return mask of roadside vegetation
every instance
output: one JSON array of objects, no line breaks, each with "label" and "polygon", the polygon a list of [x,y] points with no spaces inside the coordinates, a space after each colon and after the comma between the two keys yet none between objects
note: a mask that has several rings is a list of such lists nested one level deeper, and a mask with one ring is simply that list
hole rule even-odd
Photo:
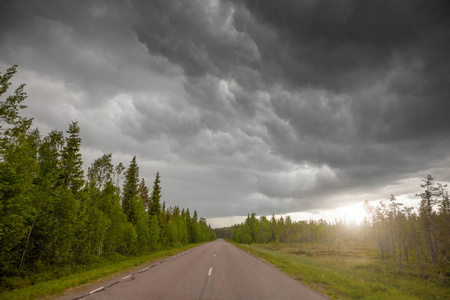
[{"label": "roadside vegetation", "polygon": [[139,167],[134,156],[127,169],[121,162],[114,167],[111,154],[105,154],[92,163],[85,177],[80,149],[81,145],[80,129],[77,122],[71,122],[66,134],[55,129],[43,137],[38,129],[32,128],[32,119],[21,116],[21,111],[26,107],[23,103],[27,96],[22,85],[6,96],[17,67],[13,66],[0,76],[0,293],[28,286],[96,268],[107,266],[112,262],[125,262],[134,257],[138,257],[132,263],[141,261],[139,257],[155,252],[210,240],[216,236],[204,218],[199,218],[196,211],[192,214],[188,208],[172,207],[166,208],[165,202],[161,202],[161,179],[158,171],[151,190],[147,186],[145,180],[139,177]]},{"label": "roadside vegetation", "polygon": [[413,270],[405,271],[401,274],[396,273],[394,265],[381,263],[374,250],[358,246],[341,248],[339,251],[329,250],[325,244],[304,244],[293,252],[291,245],[283,243],[278,245],[268,244],[253,244],[249,245],[237,244],[241,248],[266,260],[303,283],[335,299],[443,299],[448,299],[450,288],[447,283],[443,282],[438,278],[425,278],[417,275]]},{"label": "roadside vegetation", "polygon": [[406,207],[392,195],[387,203],[382,202],[374,206],[365,203],[367,217],[361,225],[349,224],[340,219],[332,223],[321,220],[294,221],[289,217],[276,219],[273,214],[270,220],[263,216],[256,218],[255,214],[249,215],[244,223],[225,228],[216,229],[217,236],[230,239],[240,244],[245,244],[244,248],[266,259],[288,273],[335,298],[356,299],[448,299],[450,292],[450,209],[447,185],[436,182],[430,174],[419,184],[423,191],[417,195],[421,200],[418,208]]},{"label": "roadside vegetation", "polygon": [[[124,256],[116,253],[102,257],[99,261],[91,265],[81,265],[63,269],[59,268],[39,274],[32,274],[20,280],[30,281],[26,284],[18,282],[16,284],[23,287],[17,289],[6,291],[0,294],[0,300],[39,299],[43,298],[50,299],[56,298],[64,293],[75,293],[85,288],[88,284],[92,284],[98,280],[106,280],[130,272],[138,267],[147,266],[155,261],[161,260],[199,245],[201,244],[191,244],[178,248],[151,252],[148,254],[144,254],[136,256]],[[36,282],[30,286],[29,282]],[[55,277],[55,273],[60,274]],[[58,279],[53,278],[58,277]]]}]

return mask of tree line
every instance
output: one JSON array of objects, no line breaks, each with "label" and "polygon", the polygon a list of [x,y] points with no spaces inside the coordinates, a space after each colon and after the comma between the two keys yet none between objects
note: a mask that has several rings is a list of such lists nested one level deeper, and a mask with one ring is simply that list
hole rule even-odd
[{"label": "tree line", "polygon": [[430,266],[436,272],[448,276],[450,261],[450,203],[445,184],[435,182],[433,176],[429,175],[419,184],[424,191],[417,195],[421,200],[418,208],[406,207],[392,195],[387,203],[382,201],[376,205],[370,205],[366,200],[365,205],[367,216],[360,225],[348,224],[341,219],[333,223],[322,220],[294,221],[288,216],[277,219],[273,214],[269,220],[265,215],[257,218],[254,213],[248,216],[244,222],[233,226],[216,229],[216,236],[224,238],[228,238],[242,244],[259,243],[288,243],[292,245],[293,249],[303,243],[319,243],[327,245],[330,250],[349,245],[362,245],[376,250],[378,256],[384,264],[389,264],[399,272],[408,266],[421,273]]},{"label": "tree line", "polygon": [[[111,153],[94,160],[85,177],[80,149],[81,144],[80,129],[77,122],[72,122],[65,134],[55,129],[43,137],[38,130],[32,128],[32,119],[21,116],[20,111],[26,107],[23,103],[27,96],[22,83],[11,95],[0,101],[0,267],[1,279],[30,272],[39,272],[50,266],[64,266],[91,263],[101,256],[112,254],[134,255],[139,253],[206,241],[216,237],[204,218],[198,218],[196,210],[192,215],[189,209],[181,209],[177,206],[166,208],[165,202],[161,202],[161,185],[159,172],[157,172],[151,192],[143,178],[139,179],[139,169],[134,156],[127,168],[121,163],[114,167]],[[7,92],[18,66],[13,66],[0,76],[0,97]]]}]

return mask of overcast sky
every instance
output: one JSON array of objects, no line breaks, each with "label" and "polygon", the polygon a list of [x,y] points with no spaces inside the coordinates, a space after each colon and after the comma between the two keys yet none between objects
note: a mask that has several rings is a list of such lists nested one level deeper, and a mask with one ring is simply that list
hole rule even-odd
[{"label": "overcast sky", "polygon": [[72,120],[78,121],[81,129],[83,159],[86,167],[103,154],[112,152],[114,162],[127,165],[136,154],[141,175],[150,187],[158,170],[161,175],[163,200],[170,206],[189,207],[208,219],[212,226],[231,225],[236,218],[254,212],[258,215],[309,212],[319,213],[368,200],[389,199],[390,194],[409,197],[420,191],[420,179],[431,173],[441,182],[450,182],[450,32],[450,1],[330,0],[296,0],[274,1],[241,0],[41,1],[1,0],[0,5],[0,73],[14,64],[20,65],[14,82],[27,84],[27,115],[34,117],[34,124],[44,135],[54,129],[65,131]]}]

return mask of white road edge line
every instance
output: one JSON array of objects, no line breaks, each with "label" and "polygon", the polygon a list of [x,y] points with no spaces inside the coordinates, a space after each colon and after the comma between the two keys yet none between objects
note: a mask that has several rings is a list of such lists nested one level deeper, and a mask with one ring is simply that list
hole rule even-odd
[{"label": "white road edge line", "polygon": [[145,268],[141,271],[145,271],[150,268],[148,267]]},{"label": "white road edge line", "polygon": [[101,287],[96,289],[92,291],[91,291],[88,293],[89,295],[101,290],[105,288],[103,287]]},{"label": "white road edge line", "polygon": [[122,278],[122,280],[126,279],[132,276],[133,275],[129,275],[127,276]]},{"label": "white road edge line", "polygon": [[210,267],[208,274],[208,276],[210,276],[212,271],[212,267]]}]

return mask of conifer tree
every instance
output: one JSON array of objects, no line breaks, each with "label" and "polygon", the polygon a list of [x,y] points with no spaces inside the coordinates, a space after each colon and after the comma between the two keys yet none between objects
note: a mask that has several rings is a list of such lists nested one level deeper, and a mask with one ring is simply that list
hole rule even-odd
[{"label": "conifer tree", "polygon": [[190,214],[189,208],[187,208],[185,214],[185,220],[187,229],[188,239],[189,243],[192,243],[193,241],[192,226],[192,222]]},{"label": "conifer tree", "polygon": [[72,122],[69,126],[67,132],[69,135],[66,139],[66,144],[63,150],[62,155],[61,168],[62,166],[62,176],[65,186],[70,188],[74,192],[78,192],[80,188],[84,185],[84,176],[83,172],[82,165],[83,164],[80,152],[81,139],[79,135],[80,129],[77,122]]},{"label": "conifer tree", "polygon": [[438,265],[436,240],[435,225],[433,221],[433,208],[437,201],[435,197],[439,196],[439,192],[438,188],[434,185],[434,177],[428,175],[426,179],[422,179],[421,187],[425,189],[423,193],[419,194],[422,199],[420,203],[419,211],[423,226],[426,234],[425,236],[429,250],[430,250],[433,265],[437,266]]},{"label": "conifer tree", "polygon": [[154,181],[153,190],[150,198],[151,202],[151,206],[149,212],[150,215],[154,215],[159,216],[161,215],[161,204],[160,202],[161,196],[160,177],[159,172],[156,172],[156,177]]},{"label": "conifer tree", "polygon": [[125,173],[125,181],[123,186],[123,190],[122,205],[123,209],[128,221],[134,222],[135,214],[135,209],[134,204],[135,198],[139,193],[139,169],[136,162],[136,156],[134,156],[128,168]]}]

